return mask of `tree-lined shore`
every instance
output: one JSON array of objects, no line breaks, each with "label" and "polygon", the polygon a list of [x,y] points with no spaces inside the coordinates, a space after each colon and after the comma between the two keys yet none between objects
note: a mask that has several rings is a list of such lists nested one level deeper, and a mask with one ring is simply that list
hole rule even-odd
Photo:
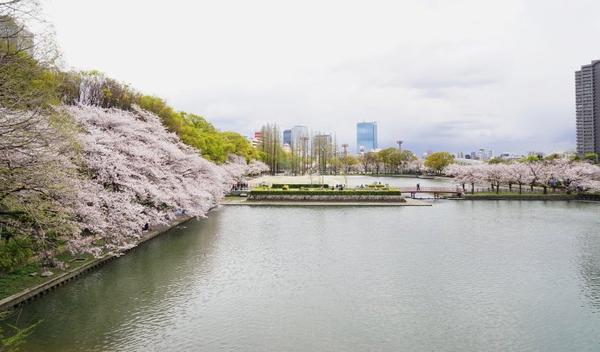
[{"label": "tree-lined shore", "polygon": [[456,183],[460,185],[464,191],[474,193],[476,185],[488,185],[490,192],[498,193],[504,192],[521,194],[526,190],[532,192],[536,189],[541,189],[542,194],[547,194],[549,189],[553,192],[578,193],[593,193],[600,192],[600,167],[587,162],[562,158],[549,159],[525,160],[519,162],[501,163],[490,163],[475,165],[450,164],[444,170],[444,174],[454,177]]},{"label": "tree-lined shore", "polygon": [[144,94],[98,72],[64,71],[59,64],[60,53],[56,48],[50,31],[45,31],[44,20],[39,17],[39,2],[27,0],[0,1],[0,281],[11,275],[50,275],[67,269],[75,260],[119,252],[136,245],[146,229],[166,224],[179,215],[203,216],[245,175],[259,174],[269,169],[259,160],[260,154],[240,133],[219,131],[202,116],[176,111],[160,98]]}]

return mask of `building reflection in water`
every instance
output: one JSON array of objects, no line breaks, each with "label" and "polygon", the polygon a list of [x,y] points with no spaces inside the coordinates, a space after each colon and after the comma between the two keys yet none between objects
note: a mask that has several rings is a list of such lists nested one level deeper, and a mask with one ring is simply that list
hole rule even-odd
[{"label": "building reflection in water", "polygon": [[594,312],[600,313],[600,235],[597,230],[591,230],[584,235],[578,238],[579,261],[578,266],[582,277],[583,291],[590,303],[594,308]]}]

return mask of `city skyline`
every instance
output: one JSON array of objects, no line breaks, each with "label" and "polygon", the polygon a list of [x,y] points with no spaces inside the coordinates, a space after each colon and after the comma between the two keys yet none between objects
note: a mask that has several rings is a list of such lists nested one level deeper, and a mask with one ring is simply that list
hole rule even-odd
[{"label": "city skyline", "polygon": [[[231,17],[230,4],[180,2],[168,8],[150,2],[143,5],[144,16],[135,17],[105,13],[111,4],[49,2],[47,8],[66,61],[78,69],[97,69],[140,90],[166,98],[175,108],[203,115],[218,128],[250,135],[253,129],[268,122],[284,126],[301,123],[321,131],[336,131],[338,139],[354,144],[354,122],[366,118],[376,119],[382,125],[379,138],[380,145],[394,146],[397,138],[405,139],[406,147],[418,153],[428,150],[469,150],[484,145],[495,150],[522,152],[530,150],[575,150],[573,73],[581,64],[598,57],[597,51],[588,44],[600,35],[594,16],[600,9],[600,4],[592,1],[578,1],[567,6],[561,1],[536,1],[512,0],[491,5],[472,0],[448,3],[436,1],[385,2],[375,7],[353,2],[321,4],[309,1],[289,12],[276,2],[260,1],[251,5],[240,2],[233,5],[247,15]],[[171,50],[155,50],[155,42],[167,42],[181,51],[173,65]],[[134,28],[146,38],[136,41],[117,35],[124,28]],[[140,11],[136,2],[113,3],[123,9],[123,14]],[[169,36],[156,25],[179,27],[178,36]],[[106,47],[130,53],[127,57],[117,59]],[[86,33],[85,42],[76,35],[83,27]],[[217,22],[212,18],[226,18],[237,23]],[[103,26],[103,18],[111,17],[111,26]],[[308,19],[312,24],[310,29],[300,24]],[[196,13],[207,14],[197,22]],[[338,25],[331,27],[331,18],[335,18]],[[92,11],[99,16],[85,16]],[[171,18],[181,18],[176,25]],[[234,28],[246,28],[242,33]]]},{"label": "city skyline", "polygon": [[[409,150],[418,156],[423,156],[438,151],[446,151],[454,155],[458,158],[474,159],[479,160],[489,160],[495,157],[515,158],[533,155],[544,155],[554,153],[564,154],[565,153],[575,153],[575,149],[571,150],[553,150],[549,152],[542,151],[532,148],[525,150],[497,150],[487,145],[472,146],[459,150],[452,150],[444,149],[434,150],[430,148],[423,150],[415,150],[410,148],[410,143],[406,144],[404,140],[398,140],[393,144],[379,145],[377,140],[375,148],[367,148],[361,152],[358,141],[358,126],[367,123],[373,123],[377,125],[376,121],[370,122],[363,121],[355,123],[355,139],[356,143],[351,144],[344,140],[336,140],[337,148],[345,144],[351,152],[348,154],[361,154],[362,152],[375,151],[390,148],[399,148],[398,142],[401,141],[403,150]],[[287,145],[291,148],[294,143],[289,143],[293,140],[299,141],[302,137],[306,137],[308,141],[312,141],[312,138],[322,135],[336,135],[335,130],[324,134],[320,131],[315,132],[305,125],[297,125],[291,128],[284,126],[281,131],[281,142],[282,146]],[[375,131],[375,139],[378,139],[378,130],[376,126]],[[254,135],[256,140],[256,134],[261,132],[254,131]],[[252,141],[253,137],[247,136]]]},{"label": "city skyline", "polygon": [[376,121],[370,122],[363,122],[365,121],[356,123],[356,149],[357,153],[373,151],[379,149],[378,142],[378,130]]}]

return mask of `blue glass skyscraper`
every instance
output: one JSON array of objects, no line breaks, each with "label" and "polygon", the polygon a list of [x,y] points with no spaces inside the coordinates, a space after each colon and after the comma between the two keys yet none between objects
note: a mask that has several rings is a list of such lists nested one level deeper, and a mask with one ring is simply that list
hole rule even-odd
[{"label": "blue glass skyscraper", "polygon": [[357,124],[357,153],[365,152],[369,152],[378,148],[377,143],[377,122],[361,122]]},{"label": "blue glass skyscraper", "polygon": [[288,129],[287,129],[283,131],[283,144],[286,144],[290,146],[292,145],[292,130]]}]

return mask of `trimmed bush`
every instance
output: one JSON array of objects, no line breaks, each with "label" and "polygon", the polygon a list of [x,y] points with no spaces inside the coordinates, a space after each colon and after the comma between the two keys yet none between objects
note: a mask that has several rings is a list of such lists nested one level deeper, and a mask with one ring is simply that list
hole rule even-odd
[{"label": "trimmed bush", "polygon": [[255,189],[250,192],[251,195],[312,195],[319,196],[323,195],[330,196],[348,196],[352,195],[363,196],[400,196],[401,192],[398,190],[372,190],[368,189],[362,190],[323,190],[291,190],[269,189]]},{"label": "trimmed bush", "polygon": [[311,188],[329,188],[329,184],[272,184],[271,188],[276,189],[282,189],[284,186],[288,186],[289,189]]}]

